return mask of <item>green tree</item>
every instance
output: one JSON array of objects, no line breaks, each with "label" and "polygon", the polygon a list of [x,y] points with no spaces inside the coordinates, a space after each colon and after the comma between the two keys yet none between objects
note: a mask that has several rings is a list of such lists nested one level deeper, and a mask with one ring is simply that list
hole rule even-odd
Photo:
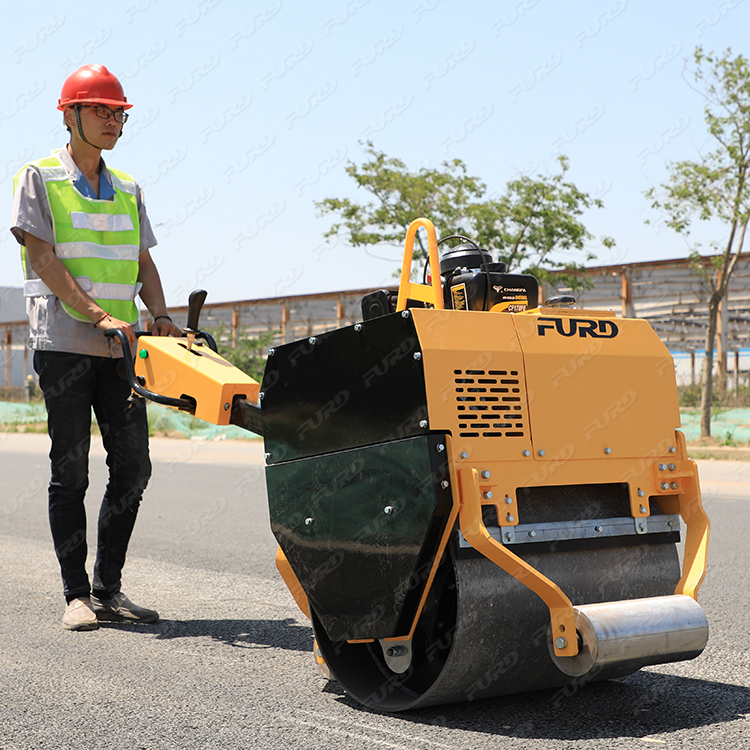
[{"label": "green tree", "polygon": [[701,388],[701,437],[710,437],[710,416],[713,392],[713,368],[719,307],[727,292],[727,287],[743,247],[750,214],[750,185],[747,178],[750,165],[750,67],[746,58],[741,55],[733,57],[729,48],[721,57],[697,47],[694,52],[696,89],[705,99],[704,118],[708,131],[714,140],[715,149],[696,159],[673,162],[668,165],[669,179],[658,191],[651,189],[645,195],[653,201],[652,206],[667,213],[667,225],[688,239],[694,220],[720,222],[729,231],[725,239],[710,244],[716,254],[709,257],[707,262],[696,249],[692,254],[694,265],[709,288],[708,317]]},{"label": "green tree", "polygon": [[[531,273],[541,280],[549,280],[553,271],[558,271],[554,278],[575,288],[587,286],[586,279],[581,276],[584,266],[573,260],[559,260],[557,251],[582,251],[593,238],[579,219],[586,209],[603,207],[601,200],[592,197],[567,180],[568,159],[562,155],[558,160],[560,171],[554,175],[522,176],[507,183],[505,192],[497,197],[486,197],[487,186],[480,180],[467,174],[465,163],[458,159],[444,162],[440,168],[423,168],[411,173],[400,159],[388,157],[367,141],[364,149],[371,159],[359,166],[350,161],[345,170],[359,185],[374,196],[375,202],[358,203],[349,199],[327,198],[315,204],[321,215],[334,214],[339,218],[324,235],[330,237],[345,231],[352,245],[402,244],[409,223],[420,217],[431,219],[442,236],[465,234],[492,253],[495,258],[506,263],[509,271]],[[418,232],[415,257],[427,257],[424,241]],[[606,236],[601,243],[610,248],[615,242]],[[586,259],[595,258],[592,253],[586,252]]]},{"label": "green tree", "polygon": [[261,383],[265,367],[265,361],[262,354],[270,345],[276,332],[272,331],[265,332],[256,338],[240,338],[234,347],[231,342],[222,342],[226,336],[224,326],[220,327],[211,332],[216,341],[219,354],[236,367]]}]

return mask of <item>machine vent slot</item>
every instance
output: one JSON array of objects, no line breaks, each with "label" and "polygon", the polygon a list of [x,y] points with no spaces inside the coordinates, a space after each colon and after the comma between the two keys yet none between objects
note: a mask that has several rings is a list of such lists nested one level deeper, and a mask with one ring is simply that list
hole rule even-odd
[{"label": "machine vent slot", "polygon": [[[456,396],[456,409],[459,422],[459,430],[479,430],[482,432],[459,432],[460,437],[512,438],[525,436],[525,417],[523,413],[520,374],[514,370],[461,370],[457,369],[453,371]],[[475,394],[503,394],[501,395],[458,395],[468,393]],[[479,419],[487,421],[482,422],[470,421]],[[474,412],[487,412],[479,414]]]}]

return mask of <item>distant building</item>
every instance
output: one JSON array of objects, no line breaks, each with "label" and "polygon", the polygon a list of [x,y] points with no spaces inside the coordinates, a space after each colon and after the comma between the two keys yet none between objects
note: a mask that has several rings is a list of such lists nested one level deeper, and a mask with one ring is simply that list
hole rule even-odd
[{"label": "distant building", "polygon": [[26,318],[26,311],[22,288],[10,287],[0,287],[0,323],[24,321]]},{"label": "distant building", "polygon": [[25,383],[27,375],[34,373],[29,350],[26,345],[28,336],[28,329],[24,297],[22,288],[14,287],[0,287],[0,386],[21,386]]}]

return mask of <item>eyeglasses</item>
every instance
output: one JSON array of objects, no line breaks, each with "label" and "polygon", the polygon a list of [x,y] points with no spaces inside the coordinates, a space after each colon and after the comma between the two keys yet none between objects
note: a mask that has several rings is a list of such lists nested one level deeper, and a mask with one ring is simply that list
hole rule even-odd
[{"label": "eyeglasses", "polygon": [[124,124],[129,119],[129,114],[121,110],[113,111],[104,106],[88,105],[81,105],[85,107],[93,109],[98,117],[107,121],[111,116],[116,120],[114,121]]}]

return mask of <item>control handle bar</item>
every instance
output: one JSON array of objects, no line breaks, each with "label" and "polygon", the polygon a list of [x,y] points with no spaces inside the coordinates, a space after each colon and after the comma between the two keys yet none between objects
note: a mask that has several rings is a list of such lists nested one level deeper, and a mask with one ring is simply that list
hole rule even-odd
[{"label": "control handle bar", "polygon": [[[122,329],[109,329],[104,332],[105,337],[119,340],[122,348],[125,373],[131,389],[138,395],[160,404],[175,407],[193,413],[196,404],[190,399],[168,397],[154,392],[146,388],[138,382],[135,372],[134,364],[128,339]],[[144,335],[144,332],[136,332],[136,336]]]}]

